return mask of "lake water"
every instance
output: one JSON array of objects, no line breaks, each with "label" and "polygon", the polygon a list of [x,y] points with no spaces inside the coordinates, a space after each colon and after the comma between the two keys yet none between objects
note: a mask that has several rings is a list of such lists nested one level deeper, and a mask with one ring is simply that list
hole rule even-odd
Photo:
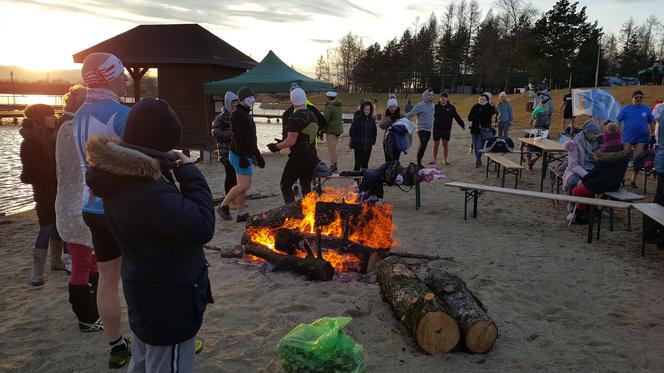
[{"label": "lake water", "polygon": [[[20,182],[20,176],[22,168],[20,158],[20,146],[22,138],[19,132],[20,126],[0,126],[0,153],[3,158],[0,164],[0,215],[5,214],[7,215],[23,211],[34,207],[32,196],[32,190],[31,186]],[[273,138],[281,138],[281,123],[275,123],[274,119],[271,123],[267,123],[266,119],[256,118],[257,127],[258,147],[263,152],[267,151],[267,144],[274,141]],[[198,154],[194,153],[194,157]]]}]

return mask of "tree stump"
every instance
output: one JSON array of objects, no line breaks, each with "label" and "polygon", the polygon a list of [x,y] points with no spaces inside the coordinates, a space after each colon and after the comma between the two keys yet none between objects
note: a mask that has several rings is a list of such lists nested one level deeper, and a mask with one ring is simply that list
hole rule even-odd
[{"label": "tree stump", "polygon": [[428,269],[421,277],[424,282],[434,293],[458,323],[463,339],[463,344],[473,353],[486,353],[494,346],[498,333],[496,325],[487,314],[486,309],[479,299],[475,296],[462,279],[455,275],[441,269]]},{"label": "tree stump", "polygon": [[437,301],[433,292],[422,282],[408,265],[408,264],[396,257],[389,257],[382,261],[377,270],[377,277],[383,298],[392,308],[397,316],[415,338],[417,343],[424,352],[431,354],[450,352],[458,343],[460,338],[459,328],[453,317]]}]

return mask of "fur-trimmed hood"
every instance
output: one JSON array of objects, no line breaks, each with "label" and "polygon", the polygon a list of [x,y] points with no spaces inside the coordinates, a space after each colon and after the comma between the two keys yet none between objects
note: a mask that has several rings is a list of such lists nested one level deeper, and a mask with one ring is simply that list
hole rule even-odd
[{"label": "fur-trimmed hood", "polygon": [[629,157],[630,153],[630,147],[622,145],[608,147],[599,151],[594,152],[594,156],[597,162],[617,162]]},{"label": "fur-trimmed hood", "polygon": [[136,150],[121,146],[116,142],[102,136],[94,136],[87,141],[85,145],[87,157],[87,161],[90,166],[114,175],[145,179],[158,180],[161,176],[161,170],[158,160]]}]

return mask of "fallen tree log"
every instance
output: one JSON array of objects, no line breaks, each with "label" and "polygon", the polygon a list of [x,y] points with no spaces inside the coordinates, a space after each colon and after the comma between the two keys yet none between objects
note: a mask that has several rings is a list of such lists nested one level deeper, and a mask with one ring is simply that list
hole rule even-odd
[{"label": "fallen tree log", "polygon": [[436,299],[434,294],[416,275],[406,262],[396,257],[389,257],[382,261],[377,270],[377,277],[383,298],[392,308],[395,313],[414,337],[421,349],[430,354],[450,352],[458,343],[460,338],[459,327],[454,319]]},{"label": "fallen tree log", "polygon": [[461,331],[463,343],[472,353],[486,353],[494,346],[498,333],[496,325],[487,314],[487,310],[482,303],[472,292],[461,278],[442,269],[433,269],[426,267],[426,271],[418,271],[422,280],[431,289],[457,322]]},{"label": "fallen tree log", "polygon": [[330,263],[322,258],[317,258],[312,255],[302,258],[292,255],[284,255],[253,243],[249,243],[244,246],[244,251],[246,255],[251,255],[265,260],[274,265],[274,271],[291,271],[305,275],[310,280],[316,280],[327,281],[332,279],[334,275],[334,269]]}]

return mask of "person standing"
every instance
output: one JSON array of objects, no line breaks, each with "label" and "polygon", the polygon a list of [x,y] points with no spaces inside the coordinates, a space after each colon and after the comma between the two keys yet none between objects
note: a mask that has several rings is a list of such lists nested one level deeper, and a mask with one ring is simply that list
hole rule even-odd
[{"label": "person standing", "polygon": [[351,125],[349,132],[351,147],[354,151],[355,160],[354,165],[354,171],[368,168],[372,148],[376,141],[377,133],[376,121],[373,115],[373,105],[371,101],[367,100],[362,105],[360,109],[362,114],[355,117]]},{"label": "person standing", "polygon": [[489,103],[489,98],[485,93],[479,94],[478,103],[473,106],[468,116],[468,118],[471,122],[470,130],[472,139],[473,148],[475,156],[475,168],[478,168],[483,165],[481,159],[482,155],[481,151],[484,147],[486,141],[493,136],[492,127],[492,120],[495,110]]},{"label": "person standing", "polygon": [[[77,111],[74,117],[74,126],[75,142],[83,174],[88,168],[85,147],[86,142],[93,136],[99,135],[118,140],[122,135],[126,119],[130,109],[119,102],[120,96],[125,94],[127,80],[122,62],[114,55],[107,53],[92,53],[85,58],[82,69],[83,80],[88,89],[85,103]],[[129,341],[120,334],[121,315],[119,295],[121,260],[121,250],[111,232],[104,213],[103,201],[84,183],[82,214],[84,221],[89,228],[100,274],[97,295],[97,305],[111,349],[108,366],[114,370],[127,365],[131,357]]]},{"label": "person standing", "polygon": [[178,118],[165,100],[146,98],[134,105],[128,117],[121,142],[117,143],[100,136],[93,137],[86,145],[91,166],[85,178],[95,194],[103,197],[108,224],[122,251],[122,280],[130,327],[134,335],[129,373],[166,372],[193,372],[195,352],[201,343],[194,338],[200,329],[207,304],[213,302],[203,246],[213,238],[215,223],[215,216],[211,191],[199,169],[188,157],[171,150],[181,145],[182,127]]},{"label": "person standing", "polygon": [[[547,93],[540,93],[540,102],[531,115],[531,128],[548,131],[550,127],[552,114],[550,107],[552,103]],[[526,152],[526,158],[530,171],[541,156],[541,153],[535,153],[538,149],[529,145],[527,154]],[[532,153],[537,154],[533,159]]]},{"label": "person standing", "polygon": [[[325,133],[327,126],[326,118],[311,101],[307,99],[306,106],[314,115],[318,124],[319,131],[318,136],[322,139],[323,132]],[[297,109],[292,105],[286,110],[285,110],[281,117],[282,121],[282,139],[286,139],[288,132],[286,128],[289,116]],[[290,87],[289,92],[297,88],[300,88],[298,82],[293,82]]]},{"label": "person standing", "polygon": [[[632,104],[625,106],[618,115],[617,122],[623,124],[623,128],[622,139],[626,146],[632,149],[634,158],[636,158],[644,151],[649,140],[654,131],[654,123],[655,119],[650,109],[642,103],[644,96],[643,91],[637,90],[632,94]],[[639,171],[637,167],[632,167],[632,174],[630,180],[630,186],[637,189],[636,178]]]},{"label": "person standing", "polygon": [[298,179],[302,189],[302,195],[304,196],[311,192],[311,186],[317,161],[316,140],[318,129],[318,123],[314,114],[306,107],[307,99],[305,91],[298,87],[290,91],[290,102],[296,110],[288,117],[288,121],[285,125],[287,135],[284,140],[278,143],[271,143],[267,146],[270,151],[275,153],[287,148],[291,150],[282,174],[280,186],[285,205],[295,203],[295,196],[293,190],[293,186]]},{"label": "person standing", "polygon": [[65,270],[61,257],[63,248],[63,243],[56,229],[56,219],[55,204],[57,184],[55,156],[56,128],[56,120],[55,113],[52,107],[42,104],[35,104],[27,107],[24,111],[25,118],[19,132],[23,138],[20,148],[20,155],[22,167],[20,178],[21,182],[32,185],[33,197],[39,224],[39,231],[32,250],[33,268],[30,283],[34,286],[42,286],[44,282],[44,269],[49,247],[51,251],[51,270]]},{"label": "person standing", "polygon": [[[410,99],[407,99],[404,109],[407,112],[411,112],[409,111],[413,110],[413,106]],[[407,98],[407,94],[406,97]]]},{"label": "person standing", "polygon": [[55,153],[57,169],[57,193],[55,202],[56,216],[56,225],[59,233],[65,242],[71,256],[72,268],[70,279],[68,286],[69,300],[73,311],[77,317],[79,328],[81,332],[103,331],[103,324],[98,312],[96,297],[99,277],[96,259],[93,253],[91,236],[90,231],[83,221],[82,212],[84,180],[80,167],[80,163],[74,138],[73,123],[74,114],[86,99],[87,89],[80,85],[73,85],[63,97],[64,104],[64,114],[57,120],[60,124],[57,134],[56,149]]},{"label": "person standing", "polygon": [[422,167],[422,160],[426,151],[426,148],[430,139],[433,125],[434,114],[433,93],[430,89],[428,89],[422,93],[422,100],[416,104],[414,108],[406,113],[403,117],[410,118],[417,115],[417,132],[420,142],[420,144],[417,155],[417,163],[418,167]]},{"label": "person standing", "polygon": [[575,118],[573,114],[573,100],[572,95],[570,90],[563,98],[560,108],[563,112],[563,117],[562,122],[561,133],[566,133],[570,136],[573,137],[575,133]]},{"label": "person standing", "polygon": [[[657,170],[657,180],[656,193],[653,202],[658,204],[664,206],[664,145],[659,141],[664,141],[664,103],[659,103],[654,107],[652,114],[657,124],[657,149],[655,159],[655,170]],[[655,241],[659,249],[664,249],[664,230],[660,228],[660,225],[648,218],[645,226],[647,227],[645,234],[648,241]]]},{"label": "person standing", "polygon": [[433,156],[433,164],[436,164],[437,160],[439,144],[442,142],[443,154],[443,161],[445,165],[449,165],[448,158],[448,144],[451,136],[452,122],[454,119],[463,131],[465,128],[465,124],[463,120],[457,112],[455,106],[450,103],[446,93],[441,93],[439,103],[435,105],[434,112],[433,135],[434,139]]},{"label": "person standing", "polygon": [[229,153],[232,140],[232,132],[230,122],[230,116],[235,110],[238,104],[238,96],[229,90],[224,97],[224,105],[223,112],[216,117],[212,124],[212,135],[215,139],[218,147],[219,161],[224,166],[225,174],[224,189],[226,194],[237,184],[236,173],[229,159]]},{"label": "person standing", "polygon": [[328,100],[325,107],[324,116],[327,123],[327,127],[325,131],[328,149],[330,156],[330,170],[333,174],[337,172],[337,149],[338,137],[343,134],[343,104],[337,97],[337,93],[331,91],[326,93],[326,96]]},{"label": "person standing", "polygon": [[385,131],[383,141],[383,147],[385,158],[385,162],[399,161],[400,156],[402,151],[397,147],[397,138],[405,135],[401,135],[395,132],[392,125],[402,118],[398,102],[395,96],[391,96],[387,102],[385,114],[378,126]]},{"label": "person standing", "polygon": [[238,206],[238,214],[236,218],[236,222],[246,222],[250,217],[248,213],[244,212],[246,195],[251,185],[251,181],[253,173],[253,163],[260,168],[265,167],[265,162],[257,146],[256,124],[250,114],[252,108],[255,102],[255,93],[249,87],[241,87],[237,94],[239,102],[237,109],[230,114],[230,120],[232,135],[232,140],[229,151],[229,160],[235,171],[237,176],[237,183],[226,195],[223,201],[217,209],[218,214],[225,220],[229,221],[232,220],[229,205],[234,200]]},{"label": "person standing", "polygon": [[514,118],[512,105],[509,101],[505,92],[501,92],[499,95],[499,102],[496,106],[497,118],[496,118],[498,130],[498,136],[509,137],[509,129],[514,122]]}]

